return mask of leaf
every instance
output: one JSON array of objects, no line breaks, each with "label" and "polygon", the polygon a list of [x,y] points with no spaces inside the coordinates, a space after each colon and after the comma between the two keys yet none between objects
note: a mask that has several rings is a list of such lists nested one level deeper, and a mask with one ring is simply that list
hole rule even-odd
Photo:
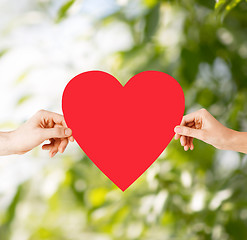
[{"label": "leaf", "polygon": [[216,2],[215,7],[216,9],[221,7],[226,4],[226,3],[230,1],[231,0],[219,0],[217,1]]},{"label": "leaf", "polygon": [[0,51],[0,57],[1,57],[7,53],[8,51],[8,49],[3,49],[1,50]]},{"label": "leaf", "polygon": [[74,4],[75,0],[71,0],[65,3],[65,4],[61,6],[58,12],[58,15],[56,21],[57,23],[64,19],[66,17],[69,10],[72,5]]},{"label": "leaf", "polygon": [[19,99],[17,103],[17,106],[19,106],[23,104],[31,98],[33,96],[30,94],[28,94],[24,96]]},{"label": "leaf", "polygon": [[236,5],[242,1],[244,0],[219,0],[215,5],[215,9],[218,10],[219,13],[229,12],[231,10],[235,7],[238,6]]},{"label": "leaf", "polygon": [[233,1],[226,6],[226,10],[229,11],[235,7],[238,6],[236,5],[242,1],[240,0],[235,0]]},{"label": "leaf", "polygon": [[20,200],[21,196],[22,189],[22,185],[21,185],[17,188],[16,193],[9,206],[7,211],[6,212],[5,224],[10,224],[14,218],[15,216],[16,208]]},{"label": "leaf", "polygon": [[31,69],[28,69],[20,75],[16,80],[16,81],[13,83],[17,85],[18,84],[22,83],[25,79],[28,74],[29,74],[30,70]]},{"label": "leaf", "polygon": [[160,4],[156,4],[148,13],[145,18],[146,22],[146,25],[144,30],[145,38],[144,37],[145,42],[149,41],[153,36],[157,29],[159,22],[159,18]]},{"label": "leaf", "polygon": [[214,0],[206,0],[208,1],[202,0],[197,0],[197,2],[201,5],[211,9],[214,9],[215,7],[216,1]]}]

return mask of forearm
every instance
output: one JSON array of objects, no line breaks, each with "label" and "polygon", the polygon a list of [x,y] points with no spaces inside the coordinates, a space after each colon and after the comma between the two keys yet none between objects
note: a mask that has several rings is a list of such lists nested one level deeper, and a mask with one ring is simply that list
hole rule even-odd
[{"label": "forearm", "polygon": [[16,153],[14,151],[14,150],[13,146],[11,142],[12,136],[12,132],[0,132],[0,156],[8,155]]},{"label": "forearm", "polygon": [[230,144],[229,146],[229,150],[231,150],[247,154],[247,132],[241,132],[233,131],[232,135],[231,133],[231,138],[229,140]]}]

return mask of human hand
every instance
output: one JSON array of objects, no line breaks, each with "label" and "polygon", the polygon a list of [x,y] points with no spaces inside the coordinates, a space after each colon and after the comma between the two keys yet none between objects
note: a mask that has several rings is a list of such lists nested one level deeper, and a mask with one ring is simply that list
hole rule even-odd
[{"label": "human hand", "polygon": [[42,143],[46,140],[50,140],[50,144],[44,144],[42,147],[43,150],[49,150],[50,157],[53,157],[58,151],[63,153],[68,144],[69,141],[74,141],[74,138],[72,136],[72,130],[68,128],[66,124],[63,116],[59,114],[43,110],[40,110],[31,118],[25,123],[17,129],[11,132],[10,133],[10,143],[12,147],[12,153],[23,154],[31,150]]},{"label": "human hand", "polygon": [[236,131],[230,129],[224,126],[219,122],[205,109],[201,109],[201,110],[194,112],[184,116],[180,125],[181,126],[176,126],[174,130],[176,134],[175,135],[175,139],[180,139],[181,144],[184,148],[185,152],[190,149],[193,150],[194,148],[193,139],[196,138],[205,142],[219,149],[232,149],[230,137],[235,136]]}]

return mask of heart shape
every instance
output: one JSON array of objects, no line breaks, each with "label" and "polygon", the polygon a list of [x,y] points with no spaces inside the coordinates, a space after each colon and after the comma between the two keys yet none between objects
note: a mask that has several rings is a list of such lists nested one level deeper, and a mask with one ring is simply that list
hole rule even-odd
[{"label": "heart shape", "polygon": [[67,85],[64,91],[62,101],[62,107],[66,123],[73,132],[73,136],[85,153],[104,174],[124,192],[137,178],[139,178],[159,156],[170,142],[174,135],[174,127],[180,124],[184,111],[185,100],[182,88],[176,80],[167,74],[156,71],[148,71],[139,73],[130,79],[123,87],[119,81],[110,74],[100,71],[89,71],[78,75],[71,80]]}]

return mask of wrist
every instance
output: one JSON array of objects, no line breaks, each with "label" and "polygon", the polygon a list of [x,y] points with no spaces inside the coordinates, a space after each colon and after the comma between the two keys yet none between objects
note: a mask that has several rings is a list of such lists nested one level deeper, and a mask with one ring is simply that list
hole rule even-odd
[{"label": "wrist", "polygon": [[232,129],[233,133],[230,139],[230,145],[231,145],[229,149],[230,150],[231,150],[244,153],[247,154],[247,132],[243,132],[233,131]]},{"label": "wrist", "polygon": [[10,131],[6,132],[0,132],[0,154],[1,156],[6,155],[8,155],[15,154],[13,142],[13,139],[14,131]]}]

